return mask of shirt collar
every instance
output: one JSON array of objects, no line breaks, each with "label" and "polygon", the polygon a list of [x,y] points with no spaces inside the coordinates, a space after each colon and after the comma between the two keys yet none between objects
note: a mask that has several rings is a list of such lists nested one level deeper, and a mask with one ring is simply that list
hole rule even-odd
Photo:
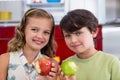
[{"label": "shirt collar", "polygon": [[[20,60],[22,65],[24,65],[28,63],[28,62],[25,56],[24,57],[24,53],[21,51],[19,55]],[[40,53],[36,56],[35,60],[39,59],[38,58],[42,56],[41,52],[38,52]]]}]

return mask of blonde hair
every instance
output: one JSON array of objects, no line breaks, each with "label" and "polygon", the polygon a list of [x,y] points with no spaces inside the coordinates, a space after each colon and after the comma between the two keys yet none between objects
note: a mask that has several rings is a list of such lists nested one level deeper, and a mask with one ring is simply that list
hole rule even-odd
[{"label": "blonde hair", "polygon": [[18,51],[24,48],[26,42],[25,39],[25,34],[24,33],[26,26],[28,23],[29,18],[33,17],[38,18],[42,18],[40,17],[44,18],[51,19],[52,23],[52,28],[49,41],[47,45],[42,49],[41,50],[42,54],[44,54],[50,57],[52,57],[55,52],[55,47],[54,32],[54,19],[52,15],[46,11],[42,9],[41,9],[34,8],[30,9],[27,11],[26,12],[23,16],[21,21],[19,25],[16,27],[15,32],[16,32],[15,37],[14,37],[9,41],[8,46],[8,52],[11,52]]}]

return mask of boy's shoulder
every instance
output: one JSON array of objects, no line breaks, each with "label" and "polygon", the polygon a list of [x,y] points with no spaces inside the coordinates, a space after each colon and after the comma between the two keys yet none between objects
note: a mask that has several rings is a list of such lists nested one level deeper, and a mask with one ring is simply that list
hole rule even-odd
[{"label": "boy's shoulder", "polygon": [[98,53],[104,56],[109,57],[116,58],[118,56],[116,56],[111,53],[106,52],[102,51],[98,51]]},{"label": "boy's shoulder", "polygon": [[98,53],[103,59],[112,60],[117,60],[118,62],[119,58],[118,57],[112,54],[107,52],[99,51]]},{"label": "boy's shoulder", "polygon": [[76,59],[76,55],[71,55],[73,56],[70,56],[63,61],[68,60],[72,60]]}]

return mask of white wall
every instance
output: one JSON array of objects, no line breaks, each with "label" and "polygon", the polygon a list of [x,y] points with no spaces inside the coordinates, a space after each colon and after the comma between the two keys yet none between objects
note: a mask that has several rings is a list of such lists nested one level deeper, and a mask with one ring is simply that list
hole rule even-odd
[{"label": "white wall", "polygon": [[120,59],[120,25],[106,25],[104,26],[103,26],[102,30],[103,34],[102,32],[103,36],[103,51],[107,52],[116,56]]},{"label": "white wall", "polygon": [[10,11],[12,14],[12,20],[10,21],[20,21],[21,17],[22,17],[23,11],[24,8],[22,7],[24,7],[23,4],[22,0],[15,0],[17,1],[13,0],[2,0],[4,1],[0,1],[0,11]]},{"label": "white wall", "polygon": [[100,24],[104,24],[106,20],[105,11],[105,0],[76,0],[78,1],[74,0],[67,0],[70,1],[69,6],[69,10],[78,9],[86,9],[91,11],[98,19]]},{"label": "white wall", "polygon": [[106,0],[106,18],[107,20],[105,21],[110,22],[114,21],[118,18],[120,18],[120,0]]}]

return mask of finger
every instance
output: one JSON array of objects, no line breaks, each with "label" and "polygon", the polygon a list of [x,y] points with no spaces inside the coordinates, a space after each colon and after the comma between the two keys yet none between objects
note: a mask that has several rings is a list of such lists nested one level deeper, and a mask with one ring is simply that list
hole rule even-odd
[{"label": "finger", "polygon": [[47,77],[46,75],[47,79],[48,80],[57,80],[57,76],[53,77],[48,75]]},{"label": "finger", "polygon": [[65,76],[64,76],[63,72],[59,72],[61,73],[59,74],[58,75],[60,79],[61,80],[65,80]]},{"label": "finger", "polygon": [[71,78],[69,79],[73,80],[76,80],[76,76],[74,75],[69,77]]},{"label": "finger", "polygon": [[52,62],[52,67],[50,73],[49,71],[49,76],[52,77],[56,77],[58,73],[58,68],[54,66],[56,65],[53,63]]}]

